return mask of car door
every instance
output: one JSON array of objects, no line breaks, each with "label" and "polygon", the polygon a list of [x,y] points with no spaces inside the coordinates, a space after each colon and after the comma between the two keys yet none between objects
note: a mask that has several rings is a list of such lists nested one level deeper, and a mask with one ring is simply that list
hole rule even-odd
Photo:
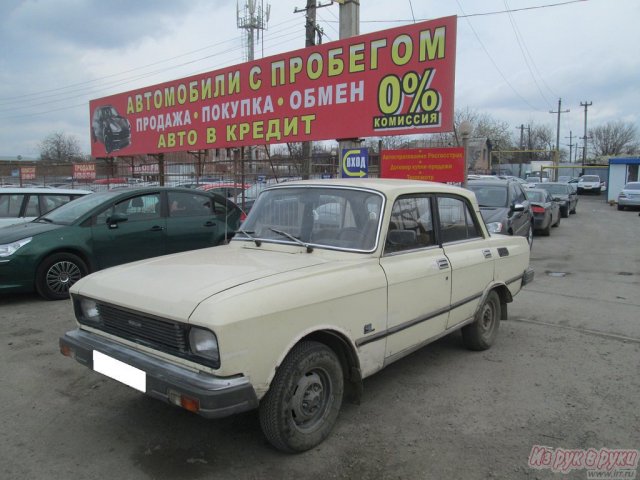
[{"label": "car door", "polygon": [[195,191],[167,191],[168,209],[166,240],[166,253],[172,253],[214,246],[220,243],[230,231],[226,233],[226,207],[215,201],[214,197],[207,193]]},{"label": "car door", "polygon": [[161,195],[159,191],[154,193],[133,194],[117,201],[105,208],[95,216],[92,225],[92,240],[93,258],[99,268],[104,268],[129,262],[161,255],[165,253],[165,242],[166,220],[161,214]]},{"label": "car door", "polygon": [[[509,188],[509,203],[512,229],[513,231],[513,235],[527,236],[532,217],[531,208],[523,189],[517,183],[510,183]],[[523,209],[519,211],[515,205],[522,205]]]},{"label": "car door", "polygon": [[493,279],[494,272],[493,255],[489,247],[489,242],[483,237],[482,230],[470,204],[464,198],[451,195],[438,195],[437,200],[438,229],[444,253],[449,264],[451,279],[450,312],[447,323],[448,329],[472,317],[477,309],[485,288]]},{"label": "car door", "polygon": [[451,281],[451,270],[442,249],[437,243],[435,235],[432,212],[431,197],[427,195],[406,195],[398,198],[394,203],[386,239],[384,252],[380,262],[388,281],[388,334],[385,352],[385,357],[387,362],[444,331],[448,317]]}]

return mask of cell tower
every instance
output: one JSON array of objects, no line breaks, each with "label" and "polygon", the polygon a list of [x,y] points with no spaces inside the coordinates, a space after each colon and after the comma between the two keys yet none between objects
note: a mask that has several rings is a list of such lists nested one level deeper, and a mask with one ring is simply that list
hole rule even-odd
[{"label": "cell tower", "polygon": [[246,30],[246,36],[243,34],[243,47],[246,47],[246,61],[254,61],[255,43],[260,40],[262,30],[266,30],[270,15],[270,6],[268,3],[265,10],[262,0],[258,4],[257,0],[247,0],[241,10],[237,0],[237,27]]}]

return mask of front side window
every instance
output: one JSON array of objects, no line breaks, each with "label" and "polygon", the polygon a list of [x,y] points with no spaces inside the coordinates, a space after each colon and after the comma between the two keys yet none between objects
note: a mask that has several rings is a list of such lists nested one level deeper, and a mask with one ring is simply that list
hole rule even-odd
[{"label": "front side window", "polygon": [[385,243],[385,253],[392,253],[400,251],[410,250],[432,246],[436,244],[433,226],[430,197],[426,195],[418,196],[406,196],[398,198],[393,205],[391,215],[387,236]]},{"label": "front side window", "polygon": [[481,231],[474,221],[474,218],[467,203],[459,197],[438,197],[438,206],[439,224],[442,243],[452,242],[482,237]]},{"label": "front side window", "polygon": [[126,216],[128,222],[144,220],[149,220],[161,217],[160,206],[160,193],[152,193],[154,194],[141,195],[125,199],[120,201],[114,205],[110,206],[98,214],[96,220],[96,224],[105,224],[108,218],[115,214],[121,214]]}]

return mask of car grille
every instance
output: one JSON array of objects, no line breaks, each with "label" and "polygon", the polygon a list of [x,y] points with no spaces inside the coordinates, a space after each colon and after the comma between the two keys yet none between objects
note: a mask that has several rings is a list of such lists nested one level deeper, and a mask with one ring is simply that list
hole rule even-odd
[{"label": "car grille", "polygon": [[97,328],[107,333],[169,353],[184,356],[189,354],[188,335],[187,325],[156,318],[138,313],[120,309],[109,305],[99,304],[98,307],[102,322]]}]

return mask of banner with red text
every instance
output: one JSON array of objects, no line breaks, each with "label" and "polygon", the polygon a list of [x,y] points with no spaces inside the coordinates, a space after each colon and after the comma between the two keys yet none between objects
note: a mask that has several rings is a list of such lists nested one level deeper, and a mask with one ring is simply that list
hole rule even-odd
[{"label": "banner with red text", "polygon": [[84,163],[80,164],[73,164],[73,178],[76,180],[95,180],[96,176],[96,167],[95,163]]},{"label": "banner with red text", "polygon": [[90,101],[92,156],[127,155],[198,149],[222,148],[314,140],[445,132],[453,129],[456,29],[456,17],[448,17],[368,34],[282,54],[219,70]]},{"label": "banner with red text", "polygon": [[421,180],[448,183],[464,182],[464,148],[459,148],[433,148],[417,149],[385,150],[381,152],[380,174],[381,178],[391,178]]}]

